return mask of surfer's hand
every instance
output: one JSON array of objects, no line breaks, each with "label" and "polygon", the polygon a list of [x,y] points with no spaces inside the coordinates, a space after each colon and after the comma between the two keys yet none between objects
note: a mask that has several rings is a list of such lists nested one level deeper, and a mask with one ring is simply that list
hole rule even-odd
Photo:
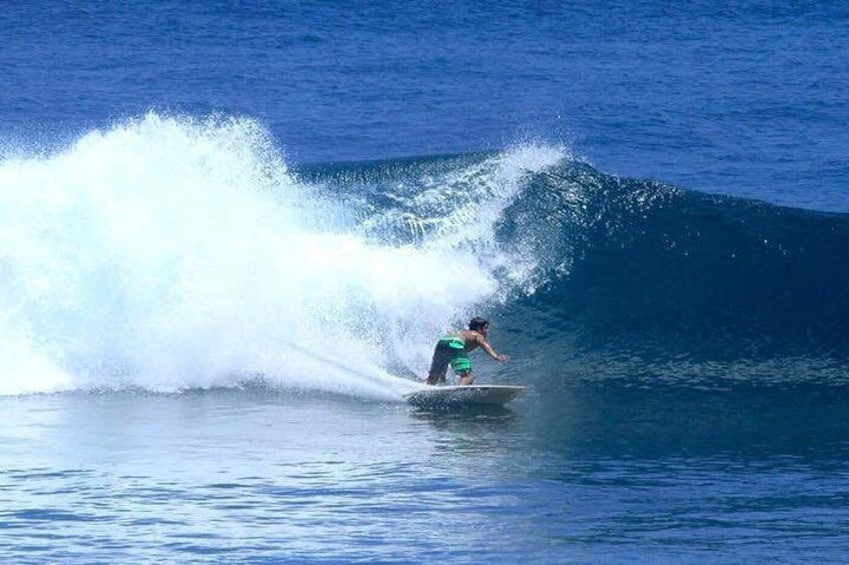
[{"label": "surfer's hand", "polygon": [[501,354],[497,356],[496,359],[499,362],[506,362],[510,360],[510,356],[502,354]]}]

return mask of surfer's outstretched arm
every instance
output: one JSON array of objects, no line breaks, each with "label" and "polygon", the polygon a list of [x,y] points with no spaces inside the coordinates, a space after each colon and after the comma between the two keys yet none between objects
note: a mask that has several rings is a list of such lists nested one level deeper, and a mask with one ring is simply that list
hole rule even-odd
[{"label": "surfer's outstretched arm", "polygon": [[478,339],[478,345],[491,357],[495,360],[499,362],[506,362],[510,360],[510,356],[502,354],[498,354],[487,340],[481,336]]}]

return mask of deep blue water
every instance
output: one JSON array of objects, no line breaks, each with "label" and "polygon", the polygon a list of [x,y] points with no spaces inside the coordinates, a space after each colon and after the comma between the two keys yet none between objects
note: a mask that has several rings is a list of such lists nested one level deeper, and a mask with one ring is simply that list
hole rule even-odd
[{"label": "deep blue water", "polygon": [[23,4],[7,8],[0,17],[3,51],[2,134],[16,133],[25,146],[36,140],[49,144],[154,108],[197,115],[212,112],[246,115],[267,124],[293,162],[323,162],[377,159],[498,149],[528,137],[565,142],[604,171],[626,176],[654,178],[700,190],[739,195],[810,208],[846,211],[847,99],[845,53],[849,51],[849,10],[842,1],[783,6],[768,2],[704,2],[674,7],[651,1],[606,3],[604,8],[562,2],[480,3],[377,2],[355,8],[341,3],[279,2],[253,6],[229,2],[163,2],[117,7],[100,2]]},{"label": "deep blue water", "polygon": [[[517,562],[843,562],[848,549],[846,504],[849,331],[849,166],[847,162],[849,7],[839,2],[783,6],[762,2],[671,5],[647,0],[592,6],[582,3],[265,3],[203,2],[15,4],[0,12],[0,437],[0,560],[17,563]],[[475,355],[479,382],[526,384],[528,392],[503,410],[415,411],[401,400],[425,373],[435,336],[479,313],[492,319],[492,343],[514,360],[499,366]]]}]

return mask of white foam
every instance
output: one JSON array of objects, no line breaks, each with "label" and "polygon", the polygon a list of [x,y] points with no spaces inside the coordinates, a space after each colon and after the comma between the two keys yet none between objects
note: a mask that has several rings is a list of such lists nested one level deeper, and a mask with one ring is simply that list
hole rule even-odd
[{"label": "white foam", "polygon": [[134,387],[157,391],[237,385],[248,375],[260,375],[275,386],[311,389],[380,398],[394,398],[416,383],[389,374],[401,364],[410,375],[425,370],[432,337],[500,288],[491,271],[500,260],[491,244],[493,223],[519,187],[522,171],[548,165],[562,155],[555,149],[526,147],[511,151],[489,163],[487,190],[476,192],[474,228],[459,220],[467,211],[456,209],[435,237],[411,246],[383,245],[325,220],[334,217],[333,205],[291,175],[274,140],[253,120],[213,118],[199,120],[148,115],[141,119],[90,133],[62,152],[48,156],[3,158],[0,170],[0,394]]}]

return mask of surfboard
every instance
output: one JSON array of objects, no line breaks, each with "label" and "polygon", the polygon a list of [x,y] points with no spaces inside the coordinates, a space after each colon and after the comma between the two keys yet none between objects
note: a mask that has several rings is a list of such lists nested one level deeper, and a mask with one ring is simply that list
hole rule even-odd
[{"label": "surfboard", "polygon": [[514,399],[526,389],[522,386],[504,385],[468,385],[464,386],[429,386],[425,389],[409,393],[403,395],[407,402],[416,407],[431,408],[436,408],[460,406],[483,406],[502,405]]}]

